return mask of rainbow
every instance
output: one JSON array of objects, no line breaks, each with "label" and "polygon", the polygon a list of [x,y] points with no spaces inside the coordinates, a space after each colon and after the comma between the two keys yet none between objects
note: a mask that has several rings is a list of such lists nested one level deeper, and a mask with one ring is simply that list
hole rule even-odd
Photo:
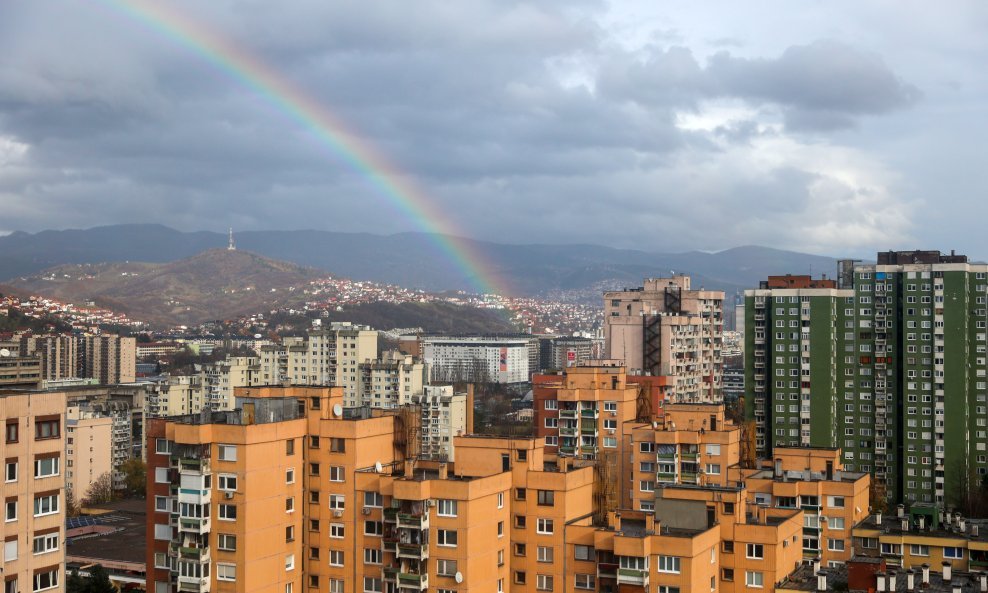
[{"label": "rainbow", "polygon": [[192,51],[259,96],[281,113],[302,126],[327,150],[357,172],[405,218],[427,234],[437,250],[463,273],[479,294],[510,295],[506,285],[494,272],[494,267],[457,230],[452,221],[441,213],[435,203],[402,172],[322,105],[260,59],[223,36],[160,2],[150,2],[146,0],[102,0],[103,4]]}]

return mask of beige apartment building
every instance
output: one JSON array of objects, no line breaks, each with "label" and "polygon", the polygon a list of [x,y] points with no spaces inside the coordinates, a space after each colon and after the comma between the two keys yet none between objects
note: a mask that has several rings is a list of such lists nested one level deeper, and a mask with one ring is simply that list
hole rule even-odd
[{"label": "beige apartment building", "polygon": [[604,323],[605,358],[623,361],[630,374],[637,374],[670,377],[668,399],[680,402],[715,402],[721,400],[723,325],[723,291],[692,290],[690,276],[677,275],[670,278],[651,278],[645,280],[642,287],[604,293],[605,325]]},{"label": "beige apartment building", "polygon": [[333,323],[330,327],[311,330],[306,337],[291,337],[283,339],[282,343],[262,346],[260,350],[260,372],[255,384],[266,385],[333,385],[343,387],[345,406],[354,407],[360,405],[361,378],[359,364],[377,358],[378,332],[367,327],[348,323]]},{"label": "beige apartment building", "polygon": [[0,355],[0,388],[11,388],[34,389],[40,387],[43,379],[41,361],[39,356],[20,356],[12,355],[6,356]]},{"label": "beige apartment building", "polygon": [[0,415],[6,428],[3,442],[4,474],[2,493],[4,504],[4,519],[0,524],[0,534],[3,538],[3,579],[6,592],[31,591],[64,591],[64,471],[65,436],[63,430],[66,395],[58,392],[21,393],[14,391],[0,391]]},{"label": "beige apartment building", "polygon": [[473,424],[473,385],[468,386],[468,393],[455,393],[452,385],[427,385],[421,395],[412,396],[409,403],[418,407],[421,413],[420,428],[420,456],[451,461],[455,461],[454,437],[468,434]]},{"label": "beige apartment building", "polygon": [[203,367],[201,382],[203,403],[208,405],[212,410],[230,410],[234,408],[235,401],[234,392],[236,388],[251,386],[258,384],[261,372],[261,368],[256,357],[227,357],[226,359]]},{"label": "beige apartment building", "polygon": [[397,351],[386,351],[378,358],[368,359],[358,364],[358,390],[357,405],[378,408],[395,408],[410,403],[413,397],[422,394],[424,386],[429,382],[430,372],[429,365],[409,355],[404,355]]},{"label": "beige apartment building", "polygon": [[169,375],[163,380],[147,385],[145,412],[149,417],[163,417],[183,415],[195,413],[201,410],[205,402],[202,375]]},{"label": "beige apartment building", "polygon": [[57,381],[79,377],[80,350],[78,337],[70,335],[43,335],[23,334],[20,339],[20,352],[25,355],[40,355],[43,378],[47,381]]},{"label": "beige apartment building", "polygon": [[105,416],[79,415],[79,407],[69,408],[66,421],[66,459],[65,482],[66,490],[72,493],[77,503],[88,499],[91,486],[105,474],[112,474],[114,469],[112,456],[113,418]]},{"label": "beige apartment building", "polygon": [[136,339],[132,337],[125,337],[109,334],[100,335],[85,335],[80,338],[79,350],[81,362],[80,367],[83,377],[93,378],[103,385],[130,383],[134,381],[136,376]]}]

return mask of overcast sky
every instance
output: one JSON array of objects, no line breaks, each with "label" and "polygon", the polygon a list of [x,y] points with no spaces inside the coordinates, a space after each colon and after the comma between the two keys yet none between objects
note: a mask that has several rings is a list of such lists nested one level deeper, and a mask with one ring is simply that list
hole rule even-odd
[{"label": "overcast sky", "polygon": [[[955,248],[979,259],[988,259],[988,3],[981,0],[638,2],[467,0],[290,0],[166,0],[203,26],[220,32],[298,85],[411,177],[466,236],[509,242],[587,242],[660,251],[713,250],[751,243],[832,255],[867,255],[880,248]],[[86,227],[123,222],[158,222],[184,230],[309,229],[387,233],[421,229],[282,112],[189,49],[141,25],[101,0],[0,1],[0,231]]]}]

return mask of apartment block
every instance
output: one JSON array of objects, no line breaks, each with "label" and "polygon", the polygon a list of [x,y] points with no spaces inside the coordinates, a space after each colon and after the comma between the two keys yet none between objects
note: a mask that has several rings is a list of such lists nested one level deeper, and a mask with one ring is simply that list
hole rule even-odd
[{"label": "apartment block", "polygon": [[723,331],[723,307],[724,293],[720,291],[692,290],[690,277],[679,275],[670,278],[651,278],[645,280],[642,287],[604,293],[605,358],[623,361],[630,374],[657,375],[669,376],[672,387],[671,399],[683,402],[713,402],[722,400],[721,390]]},{"label": "apartment block", "polygon": [[39,356],[28,356],[0,355],[0,388],[12,388],[35,389],[41,386],[43,379],[41,360]]},{"label": "apartment block", "polygon": [[202,375],[167,375],[163,378],[147,384],[147,396],[145,408],[148,417],[164,417],[184,415],[195,413],[201,410],[205,402]]},{"label": "apartment block", "polygon": [[[847,470],[872,473],[877,489],[893,501],[954,504],[962,480],[988,475],[988,368],[985,363],[988,328],[988,265],[969,262],[966,256],[932,251],[880,252],[874,265],[842,261],[838,288],[771,289],[767,292],[749,291],[753,307],[762,307],[749,313],[748,323],[761,340],[748,336],[752,353],[748,358],[753,402],[746,402],[748,415],[759,425],[759,450],[767,456],[773,444],[840,444]],[[796,296],[775,292],[797,290]]]},{"label": "apartment block", "polygon": [[845,334],[853,332],[854,316],[847,313],[848,302],[853,299],[853,290],[837,289],[835,281],[815,280],[807,276],[769,277],[760,289],[745,291],[745,383],[749,395],[745,401],[747,417],[755,419],[756,449],[759,456],[770,457],[775,447],[798,446],[829,447],[843,439],[843,405],[834,395],[843,391],[844,383],[854,369],[855,358],[843,348]]},{"label": "apartment block", "polygon": [[533,396],[535,435],[545,439],[546,449],[550,454],[575,456],[592,460],[602,455],[618,456],[624,449],[622,425],[639,417],[640,413],[647,412],[649,421],[652,413],[650,403],[643,403],[642,388],[629,382],[624,366],[602,362],[589,366],[571,367],[557,374],[537,375],[533,378]]},{"label": "apartment block", "polygon": [[256,357],[227,357],[226,359],[203,367],[201,381],[204,403],[214,410],[229,410],[234,408],[235,404],[234,392],[236,388],[257,385],[261,380],[262,369]]},{"label": "apartment block", "polygon": [[346,407],[360,406],[360,377],[358,365],[366,361],[377,360],[378,332],[368,327],[346,323],[333,323],[329,328],[313,329],[304,337],[292,337],[283,339],[281,344],[265,345],[260,348],[260,372],[255,384],[270,385],[286,384],[299,385],[333,385],[343,387]]},{"label": "apartment block", "polygon": [[421,413],[420,428],[420,455],[424,457],[451,461],[455,461],[454,437],[473,433],[473,385],[468,386],[468,393],[455,393],[452,385],[426,385],[421,395],[411,397],[410,403],[418,407]]},{"label": "apartment block", "polygon": [[74,408],[75,414],[68,414],[66,420],[66,455],[65,486],[67,492],[71,492],[77,503],[87,499],[91,488],[104,474],[111,475],[114,469],[112,457],[112,441],[114,420],[109,417],[92,416],[79,418],[78,408]]},{"label": "apartment block", "polygon": [[64,497],[65,493],[64,460],[65,442],[64,427],[65,393],[28,393],[7,391],[0,393],[0,413],[5,425],[3,454],[5,466],[2,493],[5,504],[4,520],[0,525],[0,534],[3,538],[3,578],[6,591],[64,591]]},{"label": "apartment block", "polygon": [[858,472],[849,472],[844,469],[839,449],[823,448],[779,447],[774,450],[775,460],[764,462],[767,467],[747,469],[732,468],[732,478],[743,482],[757,505],[785,509],[799,509],[803,511],[802,553],[806,560],[818,559],[824,567],[832,567],[849,562],[854,552],[851,532],[869,518],[869,493],[871,482],[869,474]]},{"label": "apartment block", "polygon": [[24,355],[37,355],[41,357],[42,374],[45,381],[57,381],[78,378],[81,354],[79,348],[79,338],[71,335],[37,335],[26,333],[20,337],[20,352]]},{"label": "apartment block", "polygon": [[134,382],[136,375],[136,339],[132,337],[124,337],[108,334],[85,335],[80,338],[79,348],[80,356],[80,376],[95,379],[101,384],[107,385]]},{"label": "apartment block", "polygon": [[430,365],[433,380],[443,382],[491,382],[511,384],[529,382],[532,357],[538,359],[538,340],[527,336],[512,337],[492,336],[422,336],[420,340],[423,360]]},{"label": "apartment block", "polygon": [[413,397],[422,394],[424,387],[429,381],[429,365],[409,355],[404,355],[396,351],[383,352],[379,358],[367,359],[358,364],[358,393],[356,405],[377,408],[395,408],[410,403]]}]

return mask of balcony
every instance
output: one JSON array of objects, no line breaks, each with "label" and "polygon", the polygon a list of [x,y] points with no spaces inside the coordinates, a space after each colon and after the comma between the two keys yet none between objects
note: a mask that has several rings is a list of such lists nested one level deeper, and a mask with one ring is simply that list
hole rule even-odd
[{"label": "balcony", "polygon": [[576,419],[578,414],[577,410],[573,409],[559,409],[559,418],[564,419]]},{"label": "balcony", "polygon": [[383,517],[385,523],[395,523],[397,519],[398,509],[393,507],[388,507],[383,509]]},{"label": "balcony", "polygon": [[397,544],[397,557],[421,560],[428,558],[429,552],[429,548],[428,544]]},{"label": "balcony", "polygon": [[421,515],[414,515],[400,512],[397,514],[398,528],[407,528],[419,530],[429,528],[429,519],[427,514]]},{"label": "balcony", "polygon": [[649,574],[647,570],[624,568],[618,568],[617,573],[617,585],[629,585],[646,587],[647,588],[649,584]]},{"label": "balcony", "polygon": [[179,530],[198,534],[204,534],[209,532],[211,528],[210,518],[190,518],[184,517],[179,519]]},{"label": "balcony", "polygon": [[178,553],[183,558],[193,560],[200,562],[210,562],[210,549],[207,547],[203,548],[185,547],[178,547]]},{"label": "balcony", "polygon": [[562,436],[568,436],[573,437],[577,436],[578,431],[576,427],[570,426],[561,426],[559,429],[559,434]]},{"label": "balcony", "polygon": [[210,578],[206,578],[185,576],[178,576],[178,591],[182,593],[208,593],[210,590]]},{"label": "balcony", "polygon": [[582,418],[589,419],[595,419],[599,417],[598,411],[594,409],[585,409],[580,411],[580,415]]},{"label": "balcony", "polygon": [[397,582],[399,588],[410,588],[418,590],[426,590],[428,587],[428,574],[416,574],[401,572],[397,567],[385,567],[383,570],[385,580]]},{"label": "balcony", "polygon": [[598,578],[617,578],[618,565],[615,563],[602,563],[598,563],[598,572],[597,574]]}]

